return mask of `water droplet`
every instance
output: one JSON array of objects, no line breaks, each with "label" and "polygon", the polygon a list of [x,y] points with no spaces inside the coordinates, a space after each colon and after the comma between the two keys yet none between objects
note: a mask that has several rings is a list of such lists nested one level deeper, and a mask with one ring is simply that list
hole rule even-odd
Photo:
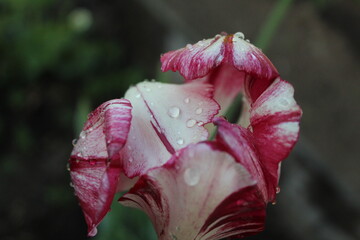
[{"label": "water droplet", "polygon": [[169,116],[173,118],[175,118],[179,117],[180,113],[180,109],[177,107],[171,107],[170,109],[169,107],[168,114]]},{"label": "water droplet", "polygon": [[194,167],[193,168],[189,168],[185,170],[184,175],[184,179],[185,183],[189,185],[190,186],[195,186],[200,180],[200,173],[198,169]]},{"label": "water droplet", "polygon": [[71,186],[73,189],[74,186],[72,182],[70,182],[69,186],[70,184],[70,188]]},{"label": "water droplet", "polygon": [[278,185],[276,188],[276,194],[279,194],[280,192],[280,187]]},{"label": "water droplet", "polygon": [[91,126],[88,130],[88,132],[94,131],[93,130],[93,128]]},{"label": "water droplet", "polygon": [[81,131],[80,136],[80,138],[84,139],[86,137],[86,133],[83,131]]},{"label": "water droplet", "polygon": [[134,97],[139,98],[141,97],[141,94],[139,93]]},{"label": "water droplet", "polygon": [[244,39],[245,37],[243,33],[242,32],[238,32],[234,34],[234,36],[239,38]]},{"label": "water droplet", "polygon": [[188,49],[191,51],[193,50],[193,46],[191,44],[187,44],[186,47]]},{"label": "water droplet", "polygon": [[70,164],[68,162],[66,165],[67,172],[68,171],[72,170],[70,168]]},{"label": "water droplet", "polygon": [[200,114],[204,111],[203,110],[202,108],[197,108],[195,111],[195,113],[199,115]]},{"label": "water droplet", "polygon": [[201,121],[197,123],[198,126],[202,126],[204,123]]},{"label": "water droplet", "polygon": [[154,102],[150,102],[150,105],[153,106],[154,106]]},{"label": "water droplet", "polygon": [[204,45],[203,41],[199,41],[198,44],[200,46],[204,46]]},{"label": "water droplet", "polygon": [[80,152],[78,152],[77,155],[78,157],[82,157],[82,153]]},{"label": "water droplet", "polygon": [[184,142],[183,138],[179,138],[176,140],[177,144],[181,145],[185,143]]},{"label": "water droplet", "polygon": [[275,199],[272,203],[272,205],[277,205],[275,204],[277,203]]},{"label": "water droplet", "polygon": [[129,145],[126,147],[130,150],[132,150],[132,147]]},{"label": "water droplet", "polygon": [[192,119],[191,119],[187,121],[186,126],[190,128],[194,126],[195,126],[196,122],[196,120]]},{"label": "water droplet", "polygon": [[133,158],[131,156],[129,159],[129,162],[133,162]]},{"label": "water droplet", "polygon": [[246,39],[246,42],[250,43],[250,40],[248,39]]},{"label": "water droplet", "polygon": [[190,101],[190,97],[189,99],[188,97],[184,99],[185,104],[186,103],[189,103]]},{"label": "water droplet", "polygon": [[77,139],[73,139],[72,141],[72,145],[75,146],[76,146],[78,140]]}]

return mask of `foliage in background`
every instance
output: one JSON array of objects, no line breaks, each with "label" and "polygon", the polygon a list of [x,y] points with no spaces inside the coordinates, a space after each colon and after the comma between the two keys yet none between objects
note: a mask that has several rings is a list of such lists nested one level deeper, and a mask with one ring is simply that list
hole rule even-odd
[{"label": "foliage in background", "polygon": [[[65,165],[71,149],[71,139],[77,135],[89,111],[105,100],[122,97],[129,85],[143,79],[143,72],[133,63],[128,60],[127,51],[119,31],[107,36],[101,32],[101,16],[90,6],[79,5],[79,1],[61,0],[39,0],[35,1],[19,0],[2,0],[0,5],[0,143],[3,149],[0,153],[0,188],[8,194],[0,199],[0,205],[9,207],[0,209],[0,239],[75,239],[85,235],[85,225],[71,187],[63,181],[70,182]],[[126,232],[117,232],[120,234],[126,237]],[[132,218],[138,220],[136,212]]]}]

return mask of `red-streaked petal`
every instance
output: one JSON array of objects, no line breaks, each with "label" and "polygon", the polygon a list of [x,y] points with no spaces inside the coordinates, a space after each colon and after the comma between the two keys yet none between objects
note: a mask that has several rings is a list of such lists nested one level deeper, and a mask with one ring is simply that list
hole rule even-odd
[{"label": "red-streaked petal", "polygon": [[116,167],[108,167],[107,161],[98,161],[94,162],[82,161],[77,161],[73,159],[70,162],[70,174],[73,187],[74,185],[75,192],[85,217],[86,222],[88,226],[88,236],[95,236],[97,232],[97,226],[105,216],[110,209],[110,206],[117,189],[118,181],[120,173],[120,168]]},{"label": "red-streaked petal", "polygon": [[265,201],[268,201],[268,194],[267,185],[264,177],[263,168],[259,160],[255,146],[255,141],[250,131],[249,130],[235,124],[231,124],[222,118],[215,118],[214,124],[218,126],[218,129],[216,141],[224,147],[229,153],[233,155],[237,162],[244,166],[251,175],[256,181]]},{"label": "red-streaked petal", "polygon": [[71,154],[72,158],[83,160],[110,159],[116,158],[119,152],[126,142],[130,127],[132,106],[128,100],[124,99],[114,99],[101,104],[97,109],[90,113],[78,140]]},{"label": "red-streaked petal", "polygon": [[125,172],[130,178],[146,172],[149,169],[164,164],[176,150],[184,147],[191,143],[206,140],[208,136],[208,132],[202,125],[211,122],[213,117],[218,113],[219,107],[217,103],[212,99],[213,93],[213,89],[211,85],[200,81],[180,85],[151,82],[143,82],[128,90],[125,97],[131,101],[133,106],[133,119],[131,124],[131,128],[126,146],[121,153]]},{"label": "red-streaked petal", "polygon": [[262,164],[265,168],[266,177],[269,185],[269,198],[275,198],[276,188],[279,176],[278,170],[278,166],[281,161],[287,157],[298,139],[299,133],[299,123],[302,113],[301,109],[296,103],[293,97],[294,91],[293,87],[287,82],[283,80],[277,79],[257,100],[252,106],[250,113],[250,122],[255,142]]},{"label": "red-streaked petal", "polygon": [[148,214],[154,225],[160,240],[171,239],[216,239],[251,235],[263,229],[265,216],[265,204],[257,188],[256,183],[244,167],[235,161],[232,156],[209,143],[200,143],[195,145],[191,145],[181,150],[164,166],[150,170],[146,175],[142,176],[136,185],[125,195],[119,201],[124,205],[142,209]]},{"label": "red-streaked petal", "polygon": [[223,60],[224,57],[223,52],[223,43],[225,36],[218,35],[212,39],[203,40],[193,45],[189,44],[184,48],[166,53],[161,56],[162,68],[161,68],[163,72],[170,70],[174,71],[178,71],[186,80],[190,80],[202,77],[206,75],[213,69],[219,65]]},{"label": "red-streaked petal", "polygon": [[204,40],[192,45],[189,44],[184,48],[166,53],[161,56],[162,67],[162,71],[169,71],[167,70],[177,71],[188,81],[200,78],[204,78],[215,86],[215,99],[220,103],[223,113],[228,107],[229,103],[233,101],[234,97],[243,90],[248,98],[248,102],[254,102],[279,75],[276,69],[268,58],[263,54],[261,50],[245,40],[242,33],[237,33],[233,35],[218,35],[211,39]]},{"label": "red-streaked petal", "polygon": [[110,209],[111,202],[118,187],[120,174],[120,164],[119,153],[126,141],[130,127],[131,117],[131,105],[129,101],[124,99],[116,99],[104,103],[90,114],[82,132],[71,154],[70,163],[70,174],[73,186],[86,220],[88,227],[88,235],[93,237],[96,233],[96,227]]}]

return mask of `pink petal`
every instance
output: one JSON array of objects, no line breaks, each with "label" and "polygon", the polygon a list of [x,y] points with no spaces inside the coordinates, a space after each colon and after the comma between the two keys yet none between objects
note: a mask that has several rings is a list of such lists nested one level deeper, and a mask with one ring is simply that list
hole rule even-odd
[{"label": "pink petal", "polygon": [[214,124],[218,126],[218,129],[216,141],[224,147],[227,151],[233,155],[237,162],[244,166],[245,168],[256,181],[259,188],[265,201],[268,201],[268,195],[267,184],[265,181],[262,165],[257,154],[257,150],[255,146],[255,140],[249,130],[235,124],[231,124],[222,118],[215,118]]},{"label": "pink petal", "polygon": [[125,97],[131,101],[133,106],[133,113],[132,125],[126,146],[121,153],[124,169],[127,176],[132,177],[145,173],[148,169],[162,165],[168,160],[175,151],[191,143],[206,140],[208,136],[208,132],[202,125],[211,122],[213,117],[218,113],[219,107],[217,103],[212,99],[213,93],[213,89],[211,85],[198,81],[181,85],[147,82],[140,83],[128,90]]},{"label": "pink petal", "polygon": [[129,101],[124,99],[116,99],[104,103],[90,114],[82,132],[71,154],[70,163],[70,173],[72,184],[85,216],[88,227],[88,233],[90,237],[96,234],[96,227],[110,209],[111,202],[114,196],[119,183],[120,171],[120,165],[119,152],[125,144],[130,127],[131,115],[131,106]]},{"label": "pink petal", "polygon": [[85,161],[77,161],[74,159],[70,159],[70,174],[77,198],[84,214],[86,222],[88,226],[88,236],[95,236],[97,231],[96,227],[102,220],[110,209],[110,206],[117,189],[118,181],[120,173],[120,168],[116,167],[108,167],[107,161],[99,161],[99,160],[91,162]]},{"label": "pink petal", "polygon": [[71,154],[71,156],[77,159],[87,160],[96,159],[110,159],[114,158],[125,144],[130,127],[131,117],[131,111],[132,107],[129,101],[125,99],[114,99],[116,100],[111,100],[104,103],[91,113],[90,113],[78,140]]},{"label": "pink petal", "polygon": [[228,109],[233,102],[237,95],[242,91],[244,87],[243,85],[246,77],[246,73],[242,71],[239,71],[230,64],[224,63],[219,66],[212,71],[206,76],[203,78],[209,83],[213,84],[215,91],[214,97],[221,107],[220,114],[221,115],[225,114]]},{"label": "pink petal", "polygon": [[167,70],[178,71],[187,81],[205,77],[211,83],[215,85],[215,99],[219,102],[223,109],[227,109],[228,103],[222,103],[228,95],[228,102],[232,102],[233,98],[243,89],[251,102],[254,102],[257,98],[279,75],[276,69],[267,57],[256,47],[245,40],[242,33],[237,33],[233,35],[218,35],[211,39],[204,40],[197,43],[178,50],[166,53],[161,56],[162,67],[162,71],[169,71]]},{"label": "pink petal", "polygon": [[299,133],[299,123],[302,113],[301,109],[296,103],[293,97],[294,90],[290,83],[283,80],[277,79],[253,104],[250,113],[250,121],[256,147],[260,156],[260,160],[265,169],[266,176],[269,186],[268,190],[270,199],[275,199],[276,187],[278,183],[279,175],[278,167],[280,162],[287,157],[298,139]]},{"label": "pink petal", "polygon": [[231,155],[218,149],[212,143],[200,143],[195,145],[191,145],[181,150],[173,156],[171,160],[164,166],[150,170],[146,175],[142,176],[137,184],[125,195],[119,201],[124,205],[142,209],[148,214],[152,221],[158,234],[159,239],[218,239],[228,237],[240,237],[253,234],[263,229],[265,216],[265,204],[259,193],[255,182],[243,166],[235,161]]},{"label": "pink petal", "polygon": [[200,41],[193,45],[189,44],[184,48],[166,53],[161,56],[162,68],[161,68],[163,72],[170,70],[174,71],[178,71],[186,80],[190,80],[202,77],[206,75],[223,61],[224,56],[223,53],[224,43],[223,45],[224,36],[217,35],[215,38]]}]

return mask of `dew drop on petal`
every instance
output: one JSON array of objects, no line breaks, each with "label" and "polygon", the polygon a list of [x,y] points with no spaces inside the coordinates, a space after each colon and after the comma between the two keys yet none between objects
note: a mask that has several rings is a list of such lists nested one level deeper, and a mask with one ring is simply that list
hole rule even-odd
[{"label": "dew drop on petal", "polygon": [[198,126],[202,126],[204,123],[201,121],[197,123]]},{"label": "dew drop on petal", "polygon": [[68,171],[72,170],[70,168],[70,164],[68,162],[66,165],[67,172]]},{"label": "dew drop on petal", "polygon": [[184,139],[183,138],[179,138],[176,140],[177,144],[182,145],[184,144]]},{"label": "dew drop on petal", "polygon": [[169,107],[168,114],[169,116],[173,118],[175,118],[179,117],[180,113],[180,109],[177,107],[171,107],[170,109]]},{"label": "dew drop on petal", "polygon": [[194,126],[195,126],[196,122],[197,121],[193,119],[189,119],[186,124],[186,126],[190,128]]},{"label": "dew drop on petal", "polygon": [[133,162],[133,158],[131,156],[128,161],[131,162]]},{"label": "dew drop on petal", "polygon": [[279,194],[280,192],[280,187],[278,185],[276,188],[276,194]]},{"label": "dew drop on petal", "polygon": [[276,203],[278,202],[274,201],[273,200],[272,205],[276,205]]},{"label": "dew drop on petal", "polygon": [[195,113],[199,115],[200,114],[204,111],[203,110],[202,108],[197,108],[195,111]]},{"label": "dew drop on petal", "polygon": [[70,187],[72,187],[73,189],[74,186],[72,182],[69,183]]},{"label": "dew drop on petal", "polygon": [[76,146],[78,140],[77,139],[73,139],[72,141],[72,145],[75,146]]},{"label": "dew drop on petal", "polygon": [[198,169],[194,167],[193,168],[189,168],[185,170],[184,175],[184,179],[185,183],[189,185],[190,186],[194,186],[199,183],[200,179],[200,173]]},{"label": "dew drop on petal", "polygon": [[97,233],[97,228],[95,227],[87,234],[91,237],[92,237],[96,235]]},{"label": "dew drop on petal", "polygon": [[139,98],[141,97],[141,94],[139,93],[134,97]]},{"label": "dew drop on petal", "polygon": [[84,139],[86,137],[86,133],[83,131],[81,131],[80,136],[81,139]]},{"label": "dew drop on petal", "polygon": [[239,38],[244,39],[245,37],[243,33],[242,32],[238,32],[233,35]]},{"label": "dew drop on petal", "polygon": [[153,106],[154,106],[154,102],[150,102],[150,105]]},{"label": "dew drop on petal", "polygon": [[186,103],[189,103],[190,101],[190,97],[189,99],[188,97],[184,99],[185,104]]}]

